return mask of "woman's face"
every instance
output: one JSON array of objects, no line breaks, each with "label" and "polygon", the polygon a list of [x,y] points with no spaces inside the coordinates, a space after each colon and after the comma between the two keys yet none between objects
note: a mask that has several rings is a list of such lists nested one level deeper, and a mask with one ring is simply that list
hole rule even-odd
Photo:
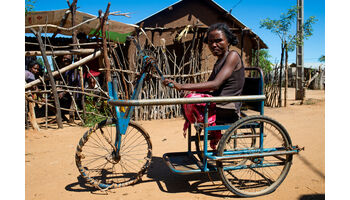
[{"label": "woman's face", "polygon": [[31,67],[29,71],[30,71],[34,74],[38,74],[39,72],[39,66],[40,65],[36,64],[35,65]]},{"label": "woman's face", "polygon": [[228,50],[228,42],[226,37],[224,33],[220,30],[214,30],[208,33],[208,44],[209,48],[213,55],[218,57],[219,58],[223,57]]}]

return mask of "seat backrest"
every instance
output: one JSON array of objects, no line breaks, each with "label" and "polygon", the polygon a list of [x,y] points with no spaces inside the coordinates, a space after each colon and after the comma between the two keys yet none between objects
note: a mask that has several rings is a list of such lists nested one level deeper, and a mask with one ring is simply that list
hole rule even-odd
[{"label": "seat backrest", "polygon": [[[245,78],[245,83],[243,88],[242,95],[262,95],[264,94],[263,89],[263,73],[261,69],[257,67],[246,67],[245,70],[246,77]],[[245,108],[260,112],[262,113],[263,111],[263,106],[264,102],[263,101],[260,101],[256,102],[243,102],[242,107],[242,109],[246,109]]]}]

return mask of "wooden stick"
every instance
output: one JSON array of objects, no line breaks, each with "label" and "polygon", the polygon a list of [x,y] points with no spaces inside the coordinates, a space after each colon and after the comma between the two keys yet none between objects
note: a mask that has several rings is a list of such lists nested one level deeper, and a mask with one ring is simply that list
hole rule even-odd
[{"label": "wooden stick", "polygon": [[[98,19],[98,17],[94,17],[96,18],[92,18],[85,21],[73,27],[67,28],[61,27],[56,25],[50,24],[33,25],[29,26],[25,26],[25,29],[39,28],[46,27],[56,28],[61,30],[70,31],[84,24],[94,20]],[[99,31],[98,29],[97,32]]]},{"label": "wooden stick", "polygon": [[[70,46],[60,46],[46,45],[46,47],[49,47],[55,49],[64,49],[72,47]],[[39,44],[38,43],[30,42],[25,42],[25,45],[34,45],[39,46]],[[39,51],[37,52],[41,54],[41,52]],[[48,54],[50,52],[47,52],[47,56]]]},{"label": "wooden stick", "polygon": [[[125,99],[128,99],[129,95],[128,88],[126,81],[126,75],[125,73],[121,73],[123,84],[122,85],[124,89],[125,94],[126,92],[125,96],[128,97]],[[116,64],[120,69],[121,71],[122,69],[122,67],[118,57],[117,53],[116,53],[114,48],[110,48],[112,56],[113,56],[115,57],[114,61],[115,59]],[[115,69],[112,70],[116,70],[116,65],[115,67]]]},{"label": "wooden stick", "polygon": [[[102,19],[100,19],[102,35],[103,52],[103,56],[105,64],[106,70],[107,70],[105,76],[106,76],[106,80],[107,92],[108,90],[108,85],[107,83],[111,81],[110,63],[110,61],[108,57],[107,41],[106,38],[106,24],[108,17],[109,13],[109,9],[111,4],[110,1],[107,6],[106,10]],[[99,12],[101,13],[102,11],[100,10]]]},{"label": "wooden stick", "polygon": [[[88,96],[95,97],[107,100],[109,98],[107,97],[100,96],[92,93],[85,92],[74,90],[67,90],[59,89],[56,91],[61,92],[67,92],[76,93],[83,94]],[[49,90],[44,90],[40,91],[31,91],[34,95],[34,93],[41,94],[51,93],[51,91]]]},{"label": "wooden stick", "polygon": [[[45,129],[48,129],[48,104],[47,106],[48,100],[48,94],[46,93],[44,93],[45,103]],[[44,81],[43,82],[44,90],[46,90],[46,85]]]},{"label": "wooden stick", "polygon": [[[97,50],[93,49],[75,49],[71,50],[67,50],[49,51],[45,51],[46,56],[47,55],[51,55],[60,56],[69,54],[70,55],[82,55],[94,53]],[[42,55],[41,51],[25,51],[25,56],[42,56]]]},{"label": "wooden stick", "polygon": [[287,107],[287,101],[288,93],[287,95],[288,87],[288,48],[285,52],[285,84],[284,99],[284,107]]},{"label": "wooden stick", "polygon": [[[80,80],[81,88],[81,92],[84,92],[84,80],[83,73],[83,69],[81,66],[79,69]],[[83,110],[83,119],[86,120],[86,115],[85,100],[85,96],[83,93],[81,100],[81,102]]]},{"label": "wooden stick", "polygon": [[29,121],[28,123],[29,117],[29,113],[28,109],[29,105],[27,100],[25,100],[25,129],[29,129]]},{"label": "wooden stick", "polygon": [[54,99],[56,107],[56,119],[58,126],[59,129],[63,128],[62,120],[61,115],[60,105],[58,96],[57,91],[56,85],[54,80],[50,66],[45,53],[44,47],[41,36],[41,29],[37,32],[33,29],[30,30],[35,34],[40,45],[40,48],[42,52],[42,58],[43,58],[46,69],[49,75],[49,79],[51,84],[52,90],[53,96],[54,94]]},{"label": "wooden stick", "polygon": [[[73,0],[73,2],[70,7],[72,19],[72,27],[74,27],[75,23],[76,10],[77,0]],[[72,99],[72,100],[70,108],[74,110],[74,106],[78,111],[78,109],[75,102],[76,98],[76,93],[73,93],[73,97],[70,92],[70,95]],[[75,28],[73,29],[72,30],[72,43],[74,44],[78,44],[77,39],[77,32]],[[74,123],[74,121],[75,115],[73,111],[70,111],[69,114],[69,121],[70,123]],[[74,80],[77,80],[78,76],[78,73],[76,67],[74,70]],[[75,55],[72,56],[73,60],[75,61],[77,60],[77,56]],[[73,49],[76,50],[78,49],[78,46],[73,46]],[[84,123],[82,119],[82,123]],[[79,113],[76,114],[79,115]],[[79,117],[81,120],[80,116]]]},{"label": "wooden stick", "polygon": [[[67,11],[66,11],[64,16],[62,18],[59,26],[62,27],[64,26],[67,20],[67,18],[70,12],[71,12],[68,8]],[[51,36],[51,38],[55,38],[55,37],[59,32],[60,34],[60,29],[56,29],[58,30]]]},{"label": "wooden stick", "polygon": [[26,97],[31,100],[32,100],[32,101],[28,101],[29,111],[28,115],[30,123],[31,123],[33,129],[37,131],[40,131],[40,129],[37,123],[36,119],[35,110],[34,111],[35,104],[32,97],[28,96]]}]

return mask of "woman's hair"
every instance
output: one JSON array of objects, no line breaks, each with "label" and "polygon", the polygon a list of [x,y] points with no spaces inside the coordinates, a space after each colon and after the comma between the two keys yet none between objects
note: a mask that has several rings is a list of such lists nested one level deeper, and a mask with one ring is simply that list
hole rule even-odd
[{"label": "woman's hair", "polygon": [[36,61],[33,60],[29,62],[28,65],[28,70],[35,66],[36,65],[38,65],[40,68],[40,64]]},{"label": "woman's hair", "polygon": [[225,35],[228,41],[228,43],[234,46],[238,44],[238,40],[236,36],[232,33],[227,25],[228,24],[222,23],[215,23],[217,24],[213,24],[208,28],[206,36],[204,40],[205,43],[208,43],[208,35],[211,31],[218,30],[222,31]]}]

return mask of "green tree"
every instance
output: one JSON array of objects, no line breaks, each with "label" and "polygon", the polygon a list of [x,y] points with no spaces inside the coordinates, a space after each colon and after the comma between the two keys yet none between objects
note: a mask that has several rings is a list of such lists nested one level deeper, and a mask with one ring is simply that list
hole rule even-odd
[{"label": "green tree", "polygon": [[44,63],[43,59],[40,57],[39,58],[38,57],[36,61],[42,66],[45,66]]},{"label": "green tree", "polygon": [[323,62],[324,64],[325,60],[325,55],[322,55],[318,60],[320,61],[318,62]]},{"label": "green tree", "polygon": [[[252,66],[258,66],[263,70],[264,74],[265,74],[269,73],[272,69],[272,63],[268,60],[272,57],[269,53],[268,50],[262,49],[258,51],[253,49],[252,52],[252,60],[251,62]],[[259,65],[258,63],[259,61]]]},{"label": "green tree", "polygon": [[34,11],[34,5],[36,2],[36,0],[26,0],[25,3],[25,13],[26,15],[30,12]]},{"label": "green tree", "polygon": [[283,63],[285,58],[286,87],[285,94],[285,107],[286,105],[286,101],[287,95],[286,95],[288,84],[288,52],[294,51],[297,45],[303,44],[304,39],[308,39],[312,35],[313,31],[312,25],[318,20],[313,16],[309,17],[303,24],[304,35],[300,34],[300,32],[291,30],[292,26],[297,20],[298,8],[297,6],[293,6],[287,13],[282,13],[279,20],[273,20],[268,18],[261,20],[260,24],[260,28],[265,28],[275,34],[280,38],[281,42],[281,49],[280,72],[280,81],[279,85],[280,89],[279,102],[280,107],[282,103],[281,100],[282,75]]}]

